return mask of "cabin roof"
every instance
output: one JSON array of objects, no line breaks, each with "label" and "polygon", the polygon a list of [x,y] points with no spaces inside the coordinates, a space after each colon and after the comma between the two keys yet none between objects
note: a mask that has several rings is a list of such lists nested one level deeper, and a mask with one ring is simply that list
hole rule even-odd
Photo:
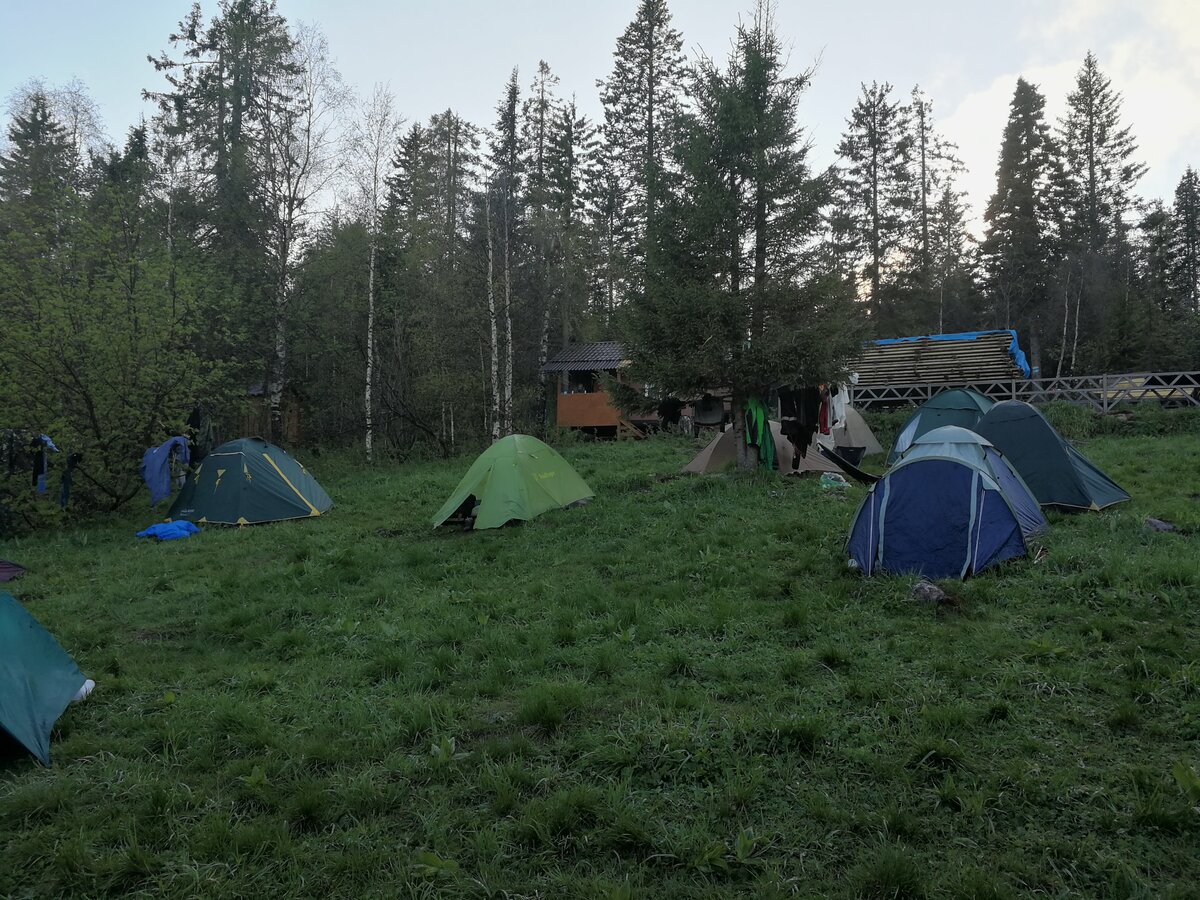
[{"label": "cabin roof", "polygon": [[570,371],[605,371],[618,369],[624,360],[623,348],[618,341],[604,341],[584,344],[570,344],[541,367],[541,373],[552,373]]}]

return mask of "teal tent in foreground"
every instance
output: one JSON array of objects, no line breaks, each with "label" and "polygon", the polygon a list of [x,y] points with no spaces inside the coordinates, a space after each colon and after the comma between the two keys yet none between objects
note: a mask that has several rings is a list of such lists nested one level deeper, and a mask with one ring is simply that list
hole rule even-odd
[{"label": "teal tent in foreground", "polygon": [[85,678],[75,663],[56,641],[10,594],[0,592],[0,727],[46,766],[50,765],[49,742],[54,724],[84,684]]},{"label": "teal tent in foreground", "polygon": [[247,525],[274,521],[321,516],[333,506],[332,501],[316,480],[305,468],[282,449],[259,438],[244,438],[225,443],[210,452],[184,485],[169,512],[171,519],[185,519],[197,524]]},{"label": "teal tent in foreground", "polygon": [[1036,408],[1022,401],[1004,401],[993,406],[973,429],[993,444],[1016,470],[1041,505],[1073,509],[1097,510],[1131,499],[1128,494],[1063,438]]},{"label": "teal tent in foreground", "polygon": [[566,507],[589,499],[594,495],[586,483],[555,450],[534,437],[517,434],[500,439],[478,457],[454,491],[431,521],[435,528],[453,517],[471,521],[474,529],[496,528],[514,520],[529,520],[551,509]]}]

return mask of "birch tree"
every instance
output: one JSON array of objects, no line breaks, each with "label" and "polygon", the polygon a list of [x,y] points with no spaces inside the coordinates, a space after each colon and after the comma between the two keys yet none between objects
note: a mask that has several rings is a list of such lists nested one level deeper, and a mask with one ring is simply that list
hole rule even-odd
[{"label": "birch tree", "polygon": [[267,106],[262,115],[263,182],[271,226],[268,258],[274,273],[271,376],[267,385],[271,430],[275,439],[282,438],[282,400],[287,380],[287,329],[289,305],[305,227],[316,210],[316,201],[336,176],[342,149],[340,139],[342,124],[350,95],[330,57],[327,39],[316,26],[301,24],[293,35],[292,66],[276,90],[267,95]]},{"label": "birch tree", "polygon": [[365,339],[364,448],[368,460],[372,459],[375,426],[374,413],[376,296],[377,266],[383,206],[386,198],[387,179],[392,153],[397,143],[403,121],[396,112],[394,96],[389,87],[376,83],[370,98],[360,110],[350,133],[353,173],[362,209],[361,216],[366,225],[368,234],[367,284],[367,319]]}]

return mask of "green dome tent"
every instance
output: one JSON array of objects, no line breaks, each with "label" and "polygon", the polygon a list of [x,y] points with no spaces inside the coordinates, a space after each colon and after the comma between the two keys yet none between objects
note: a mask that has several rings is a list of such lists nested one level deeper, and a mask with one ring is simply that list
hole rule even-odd
[{"label": "green dome tent", "polygon": [[473,529],[499,528],[511,520],[529,520],[550,509],[565,507],[592,498],[593,492],[574,470],[555,450],[536,438],[517,434],[498,440],[477,458],[450,497],[432,519],[435,528],[453,517],[474,515]]},{"label": "green dome tent", "polygon": [[172,519],[184,519],[200,524],[243,525],[318,516],[332,508],[331,499],[306,469],[280,448],[260,438],[244,438],[225,443],[211,451],[187,481],[168,513]]},{"label": "green dome tent", "polygon": [[75,663],[56,641],[10,594],[0,592],[0,730],[8,734],[46,766],[50,765],[49,743],[54,724],[84,684],[85,678]]},{"label": "green dome tent", "polygon": [[942,391],[927,401],[912,414],[900,431],[887,460],[889,465],[898,461],[914,440],[927,432],[944,425],[955,425],[971,429],[993,405],[993,401],[979,392],[969,389],[952,389]]},{"label": "green dome tent", "polygon": [[1041,505],[1075,509],[1098,510],[1130,499],[1130,495],[1116,484],[1058,434],[1037,408],[1021,401],[1004,401],[993,406],[973,429],[991,442],[1017,471]]}]

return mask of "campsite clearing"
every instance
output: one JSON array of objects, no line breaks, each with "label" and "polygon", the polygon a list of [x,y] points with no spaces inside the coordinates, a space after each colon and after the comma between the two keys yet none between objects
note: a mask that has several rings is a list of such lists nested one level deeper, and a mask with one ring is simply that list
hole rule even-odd
[{"label": "campsite clearing", "polygon": [[[561,453],[596,492],[593,503],[490,532],[432,531],[428,523],[470,460],[367,469],[323,457],[320,478],[337,506],[320,518],[240,529],[210,527],[188,541],[151,545],[131,536],[153,518],[144,508],[102,525],[0,544],[0,556],[22,561],[30,573],[8,586],[99,685],[90,699],[62,716],[45,770],[29,757],[0,762],[0,896],[103,895],[694,897],[740,896],[1003,897],[1038,892],[1060,897],[1192,896],[1200,877],[1200,813],[1184,788],[1200,766],[1200,445],[1195,434],[1091,439],[1084,451],[1134,497],[1103,513],[1052,513],[1041,560],[1010,563],[948,588],[958,603],[940,613],[909,597],[913,578],[862,578],[847,570],[843,542],[864,488],[823,490],[814,478],[672,477],[701,446],[678,438],[566,446]],[[1146,529],[1147,515],[1174,523],[1179,534]]]}]

